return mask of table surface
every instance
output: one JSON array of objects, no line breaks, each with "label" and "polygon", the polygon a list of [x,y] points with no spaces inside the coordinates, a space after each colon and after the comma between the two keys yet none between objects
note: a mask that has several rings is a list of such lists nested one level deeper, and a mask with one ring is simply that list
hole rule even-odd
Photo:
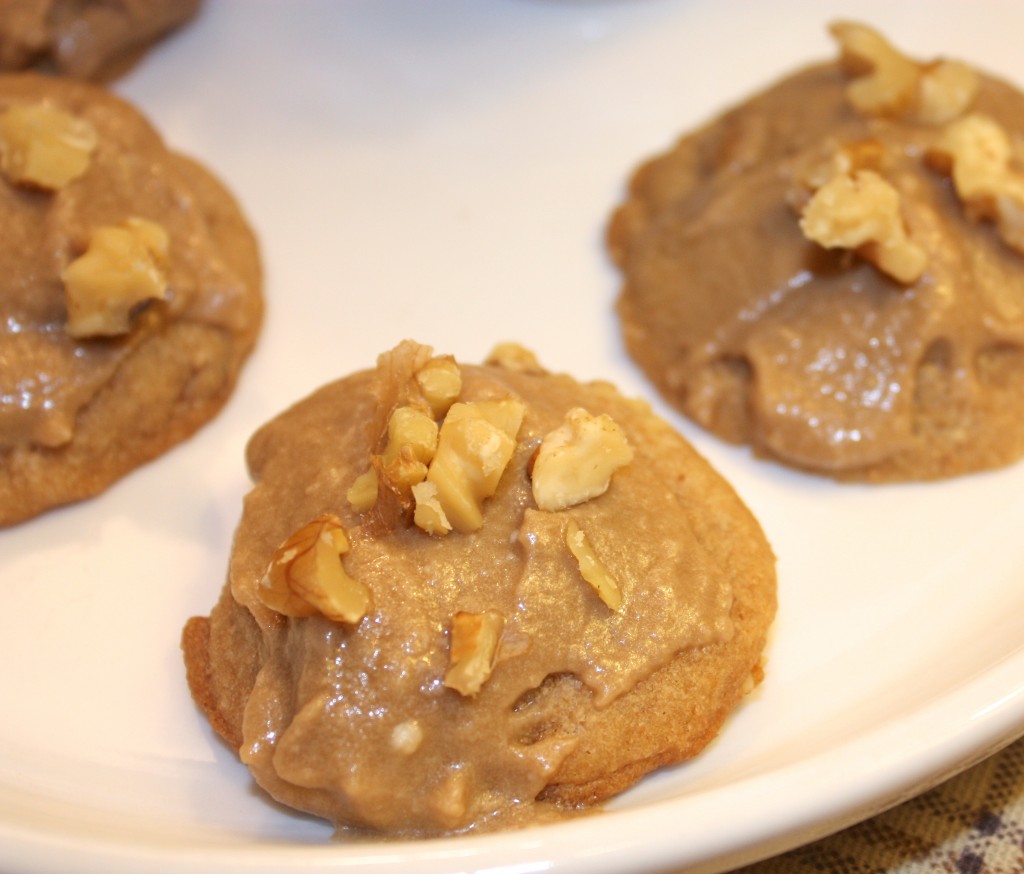
[{"label": "table surface", "polygon": [[841,872],[847,874],[922,874],[937,872],[960,874],[1007,874],[1024,871],[1024,740],[1019,740],[996,754],[934,788],[868,820],[840,832],[768,860],[736,870],[735,874],[809,874],[813,872]]}]

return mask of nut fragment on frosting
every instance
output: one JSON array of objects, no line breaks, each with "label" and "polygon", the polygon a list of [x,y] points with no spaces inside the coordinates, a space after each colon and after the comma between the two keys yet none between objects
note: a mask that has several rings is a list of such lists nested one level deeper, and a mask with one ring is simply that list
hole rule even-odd
[{"label": "nut fragment on frosting", "polygon": [[436,356],[428,361],[415,375],[415,379],[435,418],[443,416],[458,397],[462,387],[461,373],[454,358],[450,356]]},{"label": "nut fragment on frosting", "polygon": [[919,84],[917,120],[923,123],[935,125],[941,124],[959,116],[970,108],[976,95],[979,83],[976,71],[968,65],[957,61],[945,60],[926,67]]},{"label": "nut fragment on frosting", "polygon": [[401,722],[392,730],[391,741],[392,747],[399,752],[406,755],[411,755],[419,748],[423,740],[423,730],[417,721],[413,719]]},{"label": "nut fragment on frosting", "polygon": [[371,468],[357,477],[346,493],[347,500],[355,512],[360,513],[370,510],[377,501],[378,493],[378,480],[376,470]]},{"label": "nut fragment on frosting", "polygon": [[926,256],[923,250],[911,240],[905,228],[900,206],[900,195],[892,185],[875,171],[861,170],[851,175],[839,174],[816,191],[802,211],[800,226],[807,238],[827,248],[843,248],[853,250],[901,283],[910,284],[920,278],[926,265]]},{"label": "nut fragment on frosting", "polygon": [[390,464],[407,448],[409,453],[418,461],[426,463],[431,460],[437,448],[438,434],[438,427],[434,419],[423,411],[411,405],[404,405],[395,409],[389,418],[388,427],[388,444],[384,454],[384,464]]},{"label": "nut fragment on frosting", "polygon": [[530,350],[517,343],[512,342],[498,343],[492,350],[485,361],[486,364],[499,366],[503,368],[517,372],[537,374],[542,374],[546,371],[539,362],[535,354]]},{"label": "nut fragment on frosting", "polygon": [[581,575],[591,586],[609,609],[616,610],[622,605],[622,591],[617,581],[598,556],[586,535],[574,520],[569,519],[566,529],[566,544],[579,564]]},{"label": "nut fragment on frosting", "polygon": [[62,273],[68,314],[67,331],[73,337],[115,336],[131,331],[133,311],[146,301],[164,298],[167,290],[166,266],[168,258],[169,238],[164,228],[154,222],[139,218],[130,218],[118,225],[100,227],[93,232],[86,251],[67,266]]},{"label": "nut fragment on frosting", "polygon": [[410,405],[403,405],[393,411],[388,422],[388,442],[380,461],[382,471],[388,483],[403,491],[424,480],[427,475],[427,465],[433,458],[438,443],[438,427],[433,418],[422,410]]},{"label": "nut fragment on frosting", "polygon": [[498,611],[491,610],[481,613],[462,611],[456,612],[452,617],[450,631],[449,666],[444,678],[444,685],[468,697],[477,694],[492,672],[504,622],[502,615]]},{"label": "nut fragment on frosting", "polygon": [[451,531],[452,527],[438,499],[438,489],[434,482],[424,481],[413,486],[412,491],[415,503],[414,516],[414,524],[422,530],[431,535],[445,535]]},{"label": "nut fragment on frosting", "polygon": [[563,424],[545,435],[537,452],[532,471],[532,492],[538,507],[543,510],[555,511],[565,509],[603,494],[608,488],[614,473],[633,459],[633,452],[621,428],[606,414],[595,416],[579,407],[568,410]]},{"label": "nut fragment on frosting", "polygon": [[841,21],[831,24],[830,31],[839,43],[842,51],[841,62],[854,77],[847,89],[847,98],[857,111],[868,116],[902,117],[927,124],[940,124],[962,114],[973,102],[978,86],[977,75],[973,69],[959,61],[941,60],[927,64],[920,63],[904,55],[875,30],[862,24]]},{"label": "nut fragment on frosting", "polygon": [[884,144],[877,139],[869,138],[835,145],[831,142],[822,154],[815,154],[801,165],[794,174],[793,183],[786,193],[787,203],[797,212],[801,212],[814,193],[838,176],[853,176],[860,171],[869,170],[884,176],[887,162],[887,154]]},{"label": "nut fragment on frosting", "polygon": [[436,489],[436,499],[453,529],[464,534],[477,530],[483,525],[483,501],[494,493],[516,447],[516,439],[525,410],[523,403],[513,397],[500,400],[456,403],[451,406],[440,428],[436,453],[429,467],[427,479]]},{"label": "nut fragment on frosting", "polygon": [[319,613],[331,620],[354,624],[359,622],[370,608],[371,596],[368,587],[352,578],[345,570],[340,557],[350,550],[350,541],[339,518],[325,513],[301,528],[285,540],[274,553],[257,591],[259,599],[269,608],[283,615],[302,618]]},{"label": "nut fragment on frosting", "polygon": [[12,106],[0,114],[0,169],[13,184],[51,191],[59,190],[87,171],[98,140],[96,129],[87,121],[46,102]]},{"label": "nut fragment on frosting", "polygon": [[1024,176],[1011,170],[1012,143],[1004,128],[987,116],[972,114],[947,125],[926,154],[927,161],[935,168],[950,175],[959,198],[972,218],[992,220],[1005,243],[1024,254]]}]

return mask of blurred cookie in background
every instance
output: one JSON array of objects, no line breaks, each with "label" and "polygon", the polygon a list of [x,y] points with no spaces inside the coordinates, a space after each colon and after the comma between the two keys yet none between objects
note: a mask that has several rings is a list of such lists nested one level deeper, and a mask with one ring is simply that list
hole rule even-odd
[{"label": "blurred cookie in background", "polygon": [[32,68],[84,79],[110,79],[122,72],[133,63],[155,42],[196,15],[202,0],[52,0],[4,0],[0,16],[0,71],[15,71]]}]

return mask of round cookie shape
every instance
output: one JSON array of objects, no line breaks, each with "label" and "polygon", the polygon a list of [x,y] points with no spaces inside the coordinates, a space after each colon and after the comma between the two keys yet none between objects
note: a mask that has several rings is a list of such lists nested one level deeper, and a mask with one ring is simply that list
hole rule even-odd
[{"label": "round cookie shape", "polygon": [[171,150],[137,109],[95,85],[32,74],[0,76],[0,220],[7,243],[0,259],[0,526],[23,521],[48,509],[96,495],[125,474],[187,437],[221,410],[255,341],[262,318],[261,264],[256,238],[231,193],[202,165]]},{"label": "round cookie shape", "polygon": [[832,28],[842,48],[841,59],[800,70],[686,136],[634,172],[628,197],[611,218],[607,243],[624,279],[617,307],[628,351],[668,400],[699,424],[730,442],[750,444],[757,454],[796,468],[844,480],[889,481],[943,478],[1010,464],[1024,455],[1024,252],[1017,226],[1023,213],[1024,94],[1006,83],[951,60],[922,64],[905,57],[869,28],[841,21]]},{"label": "round cookie shape", "polygon": [[[582,384],[567,376],[547,373],[522,349],[469,367],[409,341],[382,355],[377,367],[329,384],[258,430],[246,452],[254,483],[233,543],[228,582],[210,616],[191,619],[182,637],[193,698],[267,792],[277,800],[344,826],[407,837],[519,825],[564,815],[620,792],[654,769],[698,754],[761,675],[762,652],[775,609],[774,559],[760,527],[731,487],[680,436],[639,401],[627,400],[607,383]],[[457,369],[459,390],[439,406],[432,382],[420,376],[437,366]],[[429,439],[414,421],[439,423],[435,447]]]},{"label": "round cookie shape", "polygon": [[200,8],[201,0],[117,0],[91,3],[78,0],[6,0],[3,14],[0,18],[0,72],[15,72],[35,67],[48,68],[61,75],[82,79],[108,79],[129,65],[153,43],[195,16]]}]

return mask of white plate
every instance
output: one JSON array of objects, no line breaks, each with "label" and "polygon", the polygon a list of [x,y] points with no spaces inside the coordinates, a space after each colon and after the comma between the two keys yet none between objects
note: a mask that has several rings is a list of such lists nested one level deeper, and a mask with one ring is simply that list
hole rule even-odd
[{"label": "white plate", "polygon": [[[801,64],[834,55],[824,24],[837,15],[869,20],[912,53],[958,55],[1024,84],[1024,6],[1017,0],[963,2],[659,0],[350,0],[346,2],[212,0],[199,20],[151,55],[117,88],[144,108],[175,146],[200,156],[236,190],[263,238],[269,316],[261,344],[226,412],[194,438],[93,501],[0,533],[4,602],[0,622],[0,867],[5,872],[419,871],[638,871],[675,866],[711,871],[776,852],[844,825],[924,788],[1024,733],[1024,466],[941,484],[870,488],[840,486],[762,464],[701,434],[664,409],[623,353],[611,309],[618,281],[600,246],[603,224],[634,164],[710,114]],[[592,818],[519,833],[426,842],[351,845],[331,841],[327,826],[268,803],[192,706],[177,643],[185,619],[210,610],[224,577],[228,547],[246,485],[242,447],[255,426],[318,385],[369,363],[406,335],[476,361],[500,338],[524,341],[550,366],[587,378],[612,378],[628,393],[650,397],[736,485],[763,522],[779,556],[780,610],[764,685],[698,760],[654,776]]]}]

